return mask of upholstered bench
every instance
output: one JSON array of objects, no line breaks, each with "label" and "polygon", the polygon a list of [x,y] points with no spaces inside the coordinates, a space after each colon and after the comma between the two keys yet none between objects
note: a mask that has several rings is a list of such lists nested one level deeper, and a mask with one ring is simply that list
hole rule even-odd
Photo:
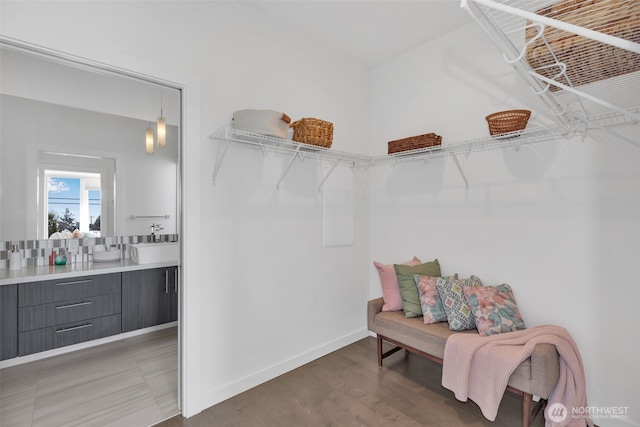
[{"label": "upholstered bench", "polygon": [[[368,329],[377,334],[378,365],[382,366],[383,359],[399,350],[403,349],[442,364],[446,340],[450,335],[461,333],[478,334],[475,330],[458,332],[450,330],[447,322],[424,325],[422,318],[406,318],[403,311],[382,311],[383,299],[378,298],[368,302]],[[538,344],[529,358],[522,362],[509,378],[507,390],[518,394],[522,396],[522,427],[529,427],[536,416],[544,407],[559,377],[559,357],[554,344]],[[393,344],[395,348],[383,353],[383,341]],[[533,408],[533,396],[541,397],[539,401]]]}]

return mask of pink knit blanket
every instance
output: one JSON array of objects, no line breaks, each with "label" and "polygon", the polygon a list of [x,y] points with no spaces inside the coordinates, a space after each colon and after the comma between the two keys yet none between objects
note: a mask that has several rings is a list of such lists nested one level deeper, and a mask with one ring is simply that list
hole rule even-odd
[{"label": "pink knit blanket", "polygon": [[[547,427],[581,426],[593,426],[592,421],[583,415],[572,417],[572,408],[587,408],[587,403],[583,363],[576,344],[568,332],[562,327],[551,325],[545,325],[522,330],[485,337],[468,334],[452,334],[446,342],[443,364],[442,385],[453,392],[458,400],[465,401],[469,398],[478,404],[484,416],[491,421],[495,420],[500,402],[506,389],[509,378],[522,361],[528,358],[537,344],[545,343],[554,344],[560,357],[560,377],[549,398],[545,418]],[[564,418],[558,408],[565,411]]]}]

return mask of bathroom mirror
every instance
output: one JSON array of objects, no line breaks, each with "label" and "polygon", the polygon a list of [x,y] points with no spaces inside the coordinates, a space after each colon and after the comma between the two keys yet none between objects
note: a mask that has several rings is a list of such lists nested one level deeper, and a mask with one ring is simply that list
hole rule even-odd
[{"label": "bathroom mirror", "polygon": [[[70,224],[71,229],[77,228],[85,235],[107,236],[148,234],[151,224],[161,224],[163,234],[177,234],[177,194],[181,105],[181,90],[153,82],[93,67],[64,58],[51,56],[0,42],[0,241],[46,239],[52,232],[50,214],[55,215],[55,223],[59,225]],[[166,119],[166,145],[159,147],[157,122],[160,115]],[[147,153],[147,129],[151,132],[152,153]]]}]

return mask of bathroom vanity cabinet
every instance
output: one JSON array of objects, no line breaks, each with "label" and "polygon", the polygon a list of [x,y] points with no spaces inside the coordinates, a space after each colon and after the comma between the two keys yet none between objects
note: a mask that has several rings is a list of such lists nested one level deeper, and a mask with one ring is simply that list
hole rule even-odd
[{"label": "bathroom vanity cabinet", "polygon": [[18,353],[18,334],[17,319],[18,305],[17,300],[18,290],[18,285],[8,285],[4,286],[0,286],[0,360],[3,360],[17,357]]},{"label": "bathroom vanity cabinet", "polygon": [[143,270],[122,272],[122,333],[157,325],[177,320],[178,292],[177,266]]},{"label": "bathroom vanity cabinet", "polygon": [[5,360],[150,327],[178,320],[178,266],[142,268],[138,265],[127,264],[116,266],[99,265],[100,269],[109,268],[106,272],[87,270],[86,274],[65,274],[41,272],[38,280],[25,274],[24,280],[12,279],[12,283],[0,283],[0,360]]},{"label": "bathroom vanity cabinet", "polygon": [[22,356],[64,346],[117,334],[121,332],[121,273],[105,274],[18,284],[18,355]]}]

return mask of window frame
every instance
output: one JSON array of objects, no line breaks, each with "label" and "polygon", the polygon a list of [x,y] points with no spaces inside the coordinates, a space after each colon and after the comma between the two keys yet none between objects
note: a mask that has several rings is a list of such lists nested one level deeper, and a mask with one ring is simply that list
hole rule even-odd
[{"label": "window frame", "polygon": [[[70,179],[79,181],[78,210],[79,231],[84,233],[91,231],[95,232],[95,230],[90,230],[91,220],[90,212],[91,200],[88,193],[91,191],[100,191],[100,218],[102,214],[102,188],[101,186],[102,174],[91,172],[83,172],[69,171],[66,167],[64,171],[58,168],[54,169],[44,169],[46,188],[46,195],[44,199],[45,207],[47,214],[52,211],[50,200],[52,198],[49,192],[49,183],[51,179]],[[100,229],[96,235],[100,236]]]},{"label": "window frame", "polygon": [[37,210],[37,235],[39,239],[48,239],[48,171],[54,171],[71,175],[86,174],[95,174],[100,175],[101,209],[101,236],[114,236],[116,229],[116,201],[115,168],[116,160],[112,158],[105,158],[101,157],[49,152],[38,152],[37,181]]}]

